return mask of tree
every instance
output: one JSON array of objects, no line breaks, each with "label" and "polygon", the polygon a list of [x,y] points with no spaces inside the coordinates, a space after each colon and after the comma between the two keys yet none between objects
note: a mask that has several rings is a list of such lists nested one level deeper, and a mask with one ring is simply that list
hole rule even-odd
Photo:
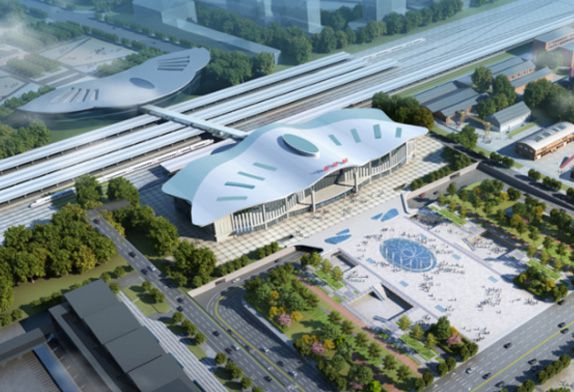
[{"label": "tree", "polygon": [[408,367],[405,365],[400,365],[397,370],[397,377],[403,382],[407,380],[410,375],[410,371]]},{"label": "tree", "polygon": [[478,136],[476,132],[475,128],[466,124],[460,132],[455,134],[451,134],[453,139],[458,143],[464,147],[471,149],[475,147],[478,140]]},{"label": "tree", "polygon": [[532,109],[540,107],[547,98],[550,92],[553,88],[553,83],[545,79],[541,79],[539,80],[528,83],[525,89],[524,94],[524,101],[528,107]]},{"label": "tree", "polygon": [[501,74],[497,76],[493,81],[492,86],[493,92],[493,96],[497,97],[502,96],[506,97],[505,107],[498,107],[498,110],[500,110],[507,106],[514,104],[517,96],[513,86],[508,79],[506,75]]},{"label": "tree", "polygon": [[356,382],[362,385],[367,385],[372,381],[373,377],[373,372],[369,366],[352,365],[349,371],[348,377],[351,381]]},{"label": "tree", "polygon": [[219,366],[225,366],[227,362],[227,356],[223,353],[217,353],[215,357],[215,363]]},{"label": "tree", "polygon": [[128,180],[122,177],[118,177],[110,180],[108,184],[107,193],[109,199],[113,201],[118,200],[127,200],[131,204],[135,206],[139,204],[139,193],[136,187]]},{"label": "tree", "polygon": [[493,80],[492,72],[488,68],[480,66],[482,67],[477,67],[471,77],[473,83],[476,90],[481,93],[487,92],[490,88]]},{"label": "tree", "polygon": [[383,358],[383,367],[388,370],[390,371],[394,370],[397,366],[397,361],[395,357],[389,354]]},{"label": "tree", "polygon": [[431,329],[435,336],[440,340],[444,340],[448,339],[451,335],[451,327],[450,322],[446,316],[441,316],[436,323],[432,325]]},{"label": "tree", "polygon": [[408,316],[407,315],[403,315],[398,321],[397,323],[400,329],[404,331],[408,330],[412,323]]},{"label": "tree", "polygon": [[349,320],[346,320],[346,319],[342,321],[340,325],[341,332],[345,335],[350,335],[353,333],[354,327],[353,323]]},{"label": "tree", "polygon": [[540,180],[542,176],[541,173],[533,169],[529,169],[528,173],[528,177],[532,180],[537,182],[538,181]]},{"label": "tree", "polygon": [[355,342],[356,346],[360,349],[362,349],[366,348],[368,342],[368,338],[366,334],[363,332],[359,332],[355,337]]},{"label": "tree", "polygon": [[414,325],[411,330],[411,335],[414,339],[421,340],[424,336],[424,330],[420,323],[418,323]]},{"label": "tree", "polygon": [[511,201],[515,201],[519,199],[521,196],[521,192],[516,189],[512,187],[509,187],[507,191],[509,198]]},{"label": "tree", "polygon": [[240,385],[241,383],[241,388],[244,390],[249,388],[251,387],[253,383],[251,379],[248,377],[243,377],[241,380]]},{"label": "tree", "polygon": [[253,57],[252,62],[252,71],[255,78],[262,76],[268,75],[272,73],[275,67],[275,59],[271,53],[260,53]]},{"label": "tree", "polygon": [[497,106],[495,100],[492,98],[486,98],[479,101],[476,107],[476,110],[479,117],[480,118],[484,120],[495,113],[497,110]]},{"label": "tree", "polygon": [[437,344],[437,340],[434,334],[429,332],[427,335],[426,340],[426,342],[429,347],[433,347]]},{"label": "tree", "polygon": [[338,266],[333,267],[331,274],[332,279],[336,281],[337,282],[341,282],[343,279],[343,273],[340,267]]},{"label": "tree", "polygon": [[172,316],[172,320],[171,320],[173,324],[177,324],[181,323],[184,319],[184,317],[182,313],[178,311],[176,311]]},{"label": "tree", "polygon": [[328,316],[328,319],[330,323],[335,324],[340,324],[342,321],[342,317],[340,313],[336,311],[331,311]]},{"label": "tree", "polygon": [[78,202],[82,207],[87,208],[92,208],[101,200],[102,196],[102,189],[95,176],[85,175],[78,178],[75,183],[76,197]]},{"label": "tree", "polygon": [[14,299],[13,289],[13,285],[9,278],[0,275],[0,313],[5,312],[12,306]]},{"label": "tree", "polygon": [[195,340],[195,344],[200,345],[206,342],[207,340],[206,336],[202,333],[201,332],[197,332],[195,335],[194,340]]},{"label": "tree", "polygon": [[369,343],[367,351],[368,351],[368,355],[373,359],[379,358],[382,354],[382,350],[380,346],[380,345],[375,342],[370,342],[372,343]]}]

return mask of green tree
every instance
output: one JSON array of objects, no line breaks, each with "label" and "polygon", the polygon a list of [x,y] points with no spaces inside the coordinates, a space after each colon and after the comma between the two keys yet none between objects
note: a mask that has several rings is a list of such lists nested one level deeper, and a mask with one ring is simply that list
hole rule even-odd
[{"label": "green tree", "polygon": [[408,316],[407,315],[403,315],[398,321],[397,323],[400,329],[404,331],[408,330],[412,323]]},{"label": "green tree", "polygon": [[368,341],[369,341],[367,335],[363,332],[359,332],[355,337],[355,344],[359,349],[363,349],[367,347]]},{"label": "green tree", "polygon": [[436,323],[432,325],[431,330],[434,334],[439,340],[444,340],[448,339],[451,335],[451,327],[450,322],[446,316],[441,316]]},{"label": "green tree", "polygon": [[207,340],[206,336],[202,333],[201,332],[197,332],[194,338],[195,344],[200,345],[206,342]]},{"label": "green tree", "polygon": [[80,177],[76,180],[75,185],[76,197],[78,202],[82,207],[87,208],[91,208],[95,206],[101,200],[102,196],[102,189],[95,176],[85,175]]},{"label": "green tree", "polygon": [[434,334],[432,333],[428,333],[426,338],[426,342],[429,347],[433,347],[437,344],[437,340]]},{"label": "green tree", "polygon": [[336,281],[337,282],[341,282],[343,279],[343,273],[340,267],[338,266],[333,267],[331,274],[332,279]]},{"label": "green tree", "polygon": [[375,342],[370,342],[367,349],[369,357],[371,357],[373,359],[379,358],[382,354],[382,350],[380,346],[380,345]]},{"label": "green tree", "polygon": [[245,390],[251,387],[253,384],[252,380],[248,377],[243,377],[240,382],[241,386],[242,389]]},{"label": "green tree", "polygon": [[225,366],[228,360],[226,355],[222,353],[217,353],[215,357],[215,361],[218,366]]},{"label": "green tree", "polygon": [[497,107],[496,102],[493,98],[486,98],[481,100],[480,100],[477,105],[476,110],[479,117],[484,120],[495,113],[497,111]]},{"label": "green tree", "polygon": [[184,319],[184,317],[182,313],[178,311],[176,311],[172,316],[172,320],[170,321],[174,324],[178,324],[181,323]]},{"label": "green tree", "polygon": [[252,72],[254,77],[258,77],[268,75],[272,73],[275,67],[275,61],[274,56],[270,53],[260,53],[253,57],[252,63]]},{"label": "green tree", "polygon": [[396,358],[390,354],[387,354],[383,359],[383,367],[388,370],[391,371],[397,368],[397,363],[398,365]]},{"label": "green tree", "polygon": [[342,317],[340,313],[336,311],[331,311],[328,316],[328,319],[330,323],[339,325],[342,321]]},{"label": "green tree", "polygon": [[415,339],[420,340],[424,337],[424,330],[420,323],[417,323],[412,327],[410,335]]},{"label": "green tree", "polygon": [[490,88],[493,81],[493,77],[492,72],[488,68],[480,66],[476,68],[471,77],[473,83],[476,90],[481,93],[487,92]]},{"label": "green tree", "polygon": [[113,201],[118,200],[126,200],[133,205],[139,205],[139,193],[136,187],[128,180],[122,177],[118,177],[110,180],[108,184],[107,193],[109,199]]},{"label": "green tree", "polygon": [[397,376],[400,380],[404,382],[405,381],[409,378],[410,374],[410,372],[409,368],[405,365],[400,365],[397,370]]}]

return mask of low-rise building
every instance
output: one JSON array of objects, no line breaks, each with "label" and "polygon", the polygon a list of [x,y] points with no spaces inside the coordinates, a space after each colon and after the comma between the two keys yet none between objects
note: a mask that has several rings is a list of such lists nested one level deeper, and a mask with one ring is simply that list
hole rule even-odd
[{"label": "low-rise building", "polygon": [[457,115],[463,115],[469,113],[476,104],[481,94],[469,87],[459,87],[458,82],[450,82],[424,92],[415,97],[421,104],[429,109],[437,119],[449,125],[455,122]]},{"label": "low-rise building", "polygon": [[567,122],[561,122],[549,127],[541,130],[519,141],[516,145],[516,152],[522,156],[532,160],[536,160],[561,148],[574,140],[574,124]]},{"label": "low-rise building", "polygon": [[521,101],[504,109],[497,112],[490,116],[489,120],[492,125],[492,130],[499,132],[507,132],[520,126],[530,117],[531,111],[525,103]]},{"label": "low-rise building", "polygon": [[511,81],[511,84],[514,88],[515,92],[519,95],[523,95],[526,87],[529,83],[539,80],[546,79],[552,81],[554,80],[554,75],[550,69],[545,67],[536,71],[525,76]]},{"label": "low-rise building", "polygon": [[574,41],[574,28],[570,27],[565,27],[558,29],[539,36],[535,38],[533,43],[533,47],[535,51],[551,51],[567,43]]}]

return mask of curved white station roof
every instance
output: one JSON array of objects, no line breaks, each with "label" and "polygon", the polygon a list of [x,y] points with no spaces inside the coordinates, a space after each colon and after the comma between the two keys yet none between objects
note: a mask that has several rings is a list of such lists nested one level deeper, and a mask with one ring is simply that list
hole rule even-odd
[{"label": "curved white station roof", "polygon": [[375,109],[345,109],[326,114],[306,123],[296,125],[276,123],[257,129],[237,145],[225,151],[201,158],[191,163],[162,186],[162,191],[175,197],[187,200],[192,206],[192,222],[197,225],[204,226],[233,213],[244,209],[284,198],[309,187],[327,175],[342,168],[362,166],[375,159],[384,156],[409,140],[427,134],[426,128],[392,122],[382,111]]},{"label": "curved white station roof", "polygon": [[122,109],[142,105],[170,95],[184,88],[194,79],[197,73],[209,63],[210,55],[208,50],[201,48],[193,48],[156,57],[125,71],[103,78],[78,83],[59,88],[36,99],[19,108],[25,111],[48,114],[70,113],[96,109]]}]

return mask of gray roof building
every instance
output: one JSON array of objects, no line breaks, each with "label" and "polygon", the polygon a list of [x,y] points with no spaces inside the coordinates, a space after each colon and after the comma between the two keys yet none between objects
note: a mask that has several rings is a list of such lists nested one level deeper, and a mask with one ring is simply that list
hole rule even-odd
[{"label": "gray roof building", "polygon": [[547,33],[536,37],[535,40],[544,43],[550,43],[554,41],[558,40],[571,34],[574,34],[574,28],[570,27],[567,26]]},{"label": "gray roof building", "polygon": [[153,334],[146,327],[141,327],[107,343],[104,345],[125,373],[129,372],[138,367],[143,365],[152,360],[161,356],[164,352]]},{"label": "gray roof building", "polygon": [[105,283],[101,280],[97,280],[63,295],[78,316],[83,319],[87,316],[98,312],[104,309],[117,304],[118,300]]},{"label": "gray roof building", "polygon": [[447,116],[454,114],[457,111],[465,109],[475,105],[480,94],[471,88],[463,88],[426,103],[427,108],[434,113],[440,112]]},{"label": "gray roof building", "polygon": [[129,311],[123,303],[117,303],[98,312],[89,315],[84,318],[84,321],[97,338],[99,342],[106,343],[141,327],[139,323]]},{"label": "gray roof building", "polygon": [[181,366],[171,354],[164,354],[130,372],[129,376],[142,392],[148,392],[162,390],[171,392],[184,391],[193,391],[190,383],[185,380],[183,371]]},{"label": "gray roof building", "polygon": [[526,85],[531,82],[544,78],[552,73],[548,67],[544,67],[530,74],[520,78],[511,81],[511,85],[515,88],[518,88]]},{"label": "gray roof building", "polygon": [[530,116],[531,112],[527,105],[521,101],[502,110],[495,113],[491,116],[491,122],[500,127],[502,125],[506,123],[511,122],[519,118]]},{"label": "gray roof building", "polygon": [[438,98],[442,97],[446,95],[454,92],[460,89],[458,85],[454,82],[448,82],[441,85],[432,88],[421,93],[416,95],[415,98],[420,104],[424,105]]}]

